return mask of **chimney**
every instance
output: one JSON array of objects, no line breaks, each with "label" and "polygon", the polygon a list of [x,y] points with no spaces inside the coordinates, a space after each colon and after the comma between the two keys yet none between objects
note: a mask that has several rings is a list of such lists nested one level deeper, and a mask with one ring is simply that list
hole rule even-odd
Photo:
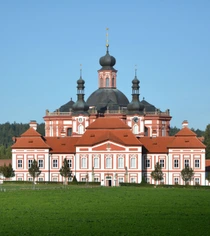
[{"label": "chimney", "polygon": [[35,129],[36,131],[37,129],[37,122],[35,120],[31,120],[29,124],[29,126]]},{"label": "chimney", "polygon": [[186,120],[185,119],[182,123],[182,128],[188,127],[188,121]]}]

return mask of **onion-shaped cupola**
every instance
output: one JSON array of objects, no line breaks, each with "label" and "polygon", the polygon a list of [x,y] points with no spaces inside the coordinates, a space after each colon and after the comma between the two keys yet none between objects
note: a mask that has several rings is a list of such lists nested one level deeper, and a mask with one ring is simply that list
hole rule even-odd
[{"label": "onion-shaped cupola", "polygon": [[144,109],[144,105],[140,102],[139,97],[140,93],[139,95],[139,88],[140,88],[139,84],[140,82],[137,77],[137,69],[135,69],[135,76],[133,80],[132,81],[132,101],[128,104],[127,108],[128,114],[143,114]]},{"label": "onion-shaped cupola", "polygon": [[85,82],[82,78],[82,69],[80,69],[80,77],[78,81],[77,79],[77,101],[73,104],[72,109],[74,114],[88,114],[88,111],[89,107],[85,101],[84,100],[84,94],[85,96],[84,92],[85,86],[84,87]]},{"label": "onion-shaped cupola", "polygon": [[101,70],[111,70],[109,69],[114,70],[112,69],[116,70],[112,67],[116,64],[116,60],[115,57],[111,56],[109,53],[109,44],[107,44],[106,47],[107,48],[106,55],[100,58],[99,62],[102,67]]}]

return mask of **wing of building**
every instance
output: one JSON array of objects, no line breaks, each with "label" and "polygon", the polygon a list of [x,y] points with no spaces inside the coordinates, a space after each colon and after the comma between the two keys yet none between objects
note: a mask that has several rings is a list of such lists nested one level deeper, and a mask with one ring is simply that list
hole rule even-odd
[{"label": "wing of building", "polygon": [[135,182],[140,183],[144,177],[147,182],[154,183],[151,177],[151,173],[154,169],[155,163],[160,162],[164,176],[162,183],[167,184],[184,184],[181,178],[181,170],[186,166],[192,167],[195,173],[194,179],[190,183],[205,185],[205,146],[187,126],[187,121],[183,121],[183,129],[171,138],[169,135],[171,115],[168,108],[164,113],[144,99],[140,100],[140,82],[137,77],[136,69],[134,78],[131,82],[132,99],[130,103],[124,93],[117,89],[117,71],[114,67],[116,63],[116,59],[109,54],[109,45],[106,46],[106,54],[99,60],[101,68],[98,71],[98,89],[91,94],[86,101],[84,92],[85,86],[85,82],[82,77],[82,71],[80,71],[80,76],[77,82],[77,102],[71,100],[52,112],[47,109],[44,117],[45,125],[45,135],[43,138],[36,130],[36,122],[32,121],[28,130],[16,139],[12,147],[12,165],[16,175],[13,179],[20,180],[32,180],[28,172],[28,168],[30,167],[33,160],[36,159],[42,172],[38,179],[40,181],[63,181],[63,177],[59,174],[64,158],[67,158],[69,166],[76,177],[78,181],[98,181],[105,186],[118,186],[120,182]]}]

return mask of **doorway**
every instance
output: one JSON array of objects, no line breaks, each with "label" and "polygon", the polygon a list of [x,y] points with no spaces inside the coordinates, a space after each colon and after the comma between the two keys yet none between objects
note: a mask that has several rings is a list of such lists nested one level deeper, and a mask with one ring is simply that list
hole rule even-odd
[{"label": "doorway", "polygon": [[106,179],[106,186],[107,186],[111,187],[112,185],[112,178],[109,176],[107,176]]}]

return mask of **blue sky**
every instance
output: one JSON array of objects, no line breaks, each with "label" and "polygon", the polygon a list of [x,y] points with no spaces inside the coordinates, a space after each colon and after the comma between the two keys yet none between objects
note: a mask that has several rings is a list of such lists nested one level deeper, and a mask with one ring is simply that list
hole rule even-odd
[{"label": "blue sky", "polygon": [[27,123],[31,120],[37,120],[38,123],[43,122],[43,117],[46,109],[53,111],[69,101],[71,97],[76,101],[76,82],[79,77],[80,64],[83,64],[83,78],[86,82],[85,99],[98,88],[97,71],[100,67],[99,58],[105,54],[106,28],[109,27],[109,34],[110,54],[116,58],[117,62],[115,67],[118,71],[117,86],[131,101],[131,82],[134,77],[134,66],[138,67],[138,78],[140,82],[140,96],[163,111],[169,108],[172,116],[171,126],[176,126],[180,128],[183,120],[189,120],[189,127],[205,129],[210,120],[210,5],[210,0],[178,0],[174,1],[166,0],[135,0],[125,1],[109,0],[103,1],[89,0],[0,0],[0,70],[1,90],[0,95],[1,107],[0,123],[11,122],[18,122]]}]

